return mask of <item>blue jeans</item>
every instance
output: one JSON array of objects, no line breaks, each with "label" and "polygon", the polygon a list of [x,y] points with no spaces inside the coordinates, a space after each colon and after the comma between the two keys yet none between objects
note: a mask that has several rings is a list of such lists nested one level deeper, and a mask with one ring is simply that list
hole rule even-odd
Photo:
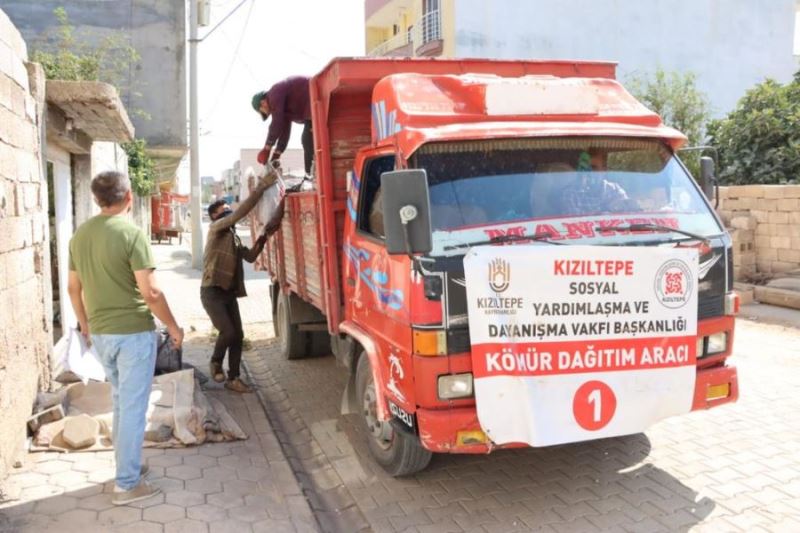
[{"label": "blue jeans", "polygon": [[95,334],[91,336],[101,363],[112,386],[113,404],[113,422],[112,435],[116,464],[116,485],[122,490],[130,490],[136,487],[140,480],[141,457],[146,421],[146,416],[153,377],[157,350],[157,336],[153,330],[141,333],[113,335],[109,334]]}]

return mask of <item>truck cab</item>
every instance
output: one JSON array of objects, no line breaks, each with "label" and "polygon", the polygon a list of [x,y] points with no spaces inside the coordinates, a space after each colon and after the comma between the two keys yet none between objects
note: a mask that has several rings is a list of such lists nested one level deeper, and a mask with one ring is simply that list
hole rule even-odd
[{"label": "truck cab", "polygon": [[367,428],[372,456],[392,475],[406,475],[426,467],[432,453],[486,453],[499,448],[546,445],[638,432],[664,417],[735,401],[738,396],[736,370],[725,362],[731,353],[737,298],[733,292],[731,240],[708,201],[676,154],[686,138],[638,102],[615,80],[613,63],[385,60],[336,60],[311,81],[318,176],[315,190],[289,196],[282,230],[269,243],[266,262],[272,275],[274,309],[285,357],[298,357],[330,339],[333,352],[352,375],[348,400]]}]

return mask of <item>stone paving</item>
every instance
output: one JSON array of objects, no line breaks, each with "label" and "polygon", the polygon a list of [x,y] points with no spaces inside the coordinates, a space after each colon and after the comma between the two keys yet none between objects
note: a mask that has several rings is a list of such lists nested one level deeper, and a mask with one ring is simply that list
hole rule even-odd
[{"label": "stone paving", "polygon": [[[280,360],[273,340],[264,342],[246,356],[268,404],[268,412],[279,437],[323,528],[332,531],[420,532],[601,531],[739,531],[800,532],[800,416],[796,415],[800,390],[800,329],[751,321],[746,309],[738,324],[734,361],[739,370],[742,397],[737,404],[662,421],[642,435],[539,449],[503,451],[486,456],[436,455],[427,470],[405,479],[392,479],[371,461],[365,442],[366,437],[357,416],[338,414],[346,377],[331,357],[294,361]],[[800,327],[800,313],[783,314],[784,322]]]},{"label": "stone paving", "polygon": [[[347,377],[331,357],[294,361],[280,360],[273,340],[265,275],[249,272],[248,298],[241,300],[246,335],[254,345],[245,355],[249,377],[258,385],[258,394],[239,397],[217,392],[254,440],[163,452],[147,452],[155,482],[165,487],[164,496],[138,506],[111,508],[108,498],[111,459],[107,453],[78,459],[78,454],[37,461],[18,474],[31,501],[0,509],[0,530],[40,531],[55,525],[62,531],[281,531],[286,530],[447,532],[582,531],[800,531],[800,417],[796,416],[800,385],[800,313],[781,313],[781,326],[763,320],[772,314],[767,306],[747,307],[738,323],[734,362],[739,370],[742,397],[738,404],[663,421],[641,435],[548,448],[504,451],[485,456],[435,456],[428,470],[404,479],[391,479],[370,459],[359,418],[338,412]],[[199,274],[187,267],[185,249],[164,246],[158,251],[165,260],[163,278],[171,303],[186,326],[194,326],[197,343],[208,334],[208,323],[196,297]],[[28,517],[27,525],[18,527],[20,517]]]},{"label": "stone paving", "polygon": [[[114,475],[113,452],[71,453],[31,453],[22,468],[16,469],[11,479],[19,500],[0,504],[0,531],[40,533],[51,529],[60,533],[122,531],[140,533],[215,532],[311,532],[319,529],[308,504],[256,395],[237,395],[224,390],[219,384],[208,382],[209,394],[223,402],[250,438],[245,441],[218,443],[180,449],[144,450],[144,456],[151,469],[150,480],[164,492],[153,498],[126,506],[113,506],[110,501]],[[209,324],[199,302],[199,272],[190,269],[185,249],[165,245],[154,247],[159,267],[159,279],[180,322],[187,330],[194,329],[186,344],[184,360],[204,371],[209,353]],[[247,318],[264,319],[264,314],[248,313],[251,309],[260,307],[261,301],[243,302],[243,315],[247,329],[257,329]],[[267,284],[263,276],[249,272],[255,286]]]}]

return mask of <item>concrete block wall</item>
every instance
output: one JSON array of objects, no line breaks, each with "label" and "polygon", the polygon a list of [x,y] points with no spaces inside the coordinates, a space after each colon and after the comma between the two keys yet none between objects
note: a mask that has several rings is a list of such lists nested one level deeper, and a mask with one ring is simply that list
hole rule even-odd
[{"label": "concrete block wall", "polygon": [[736,280],[742,280],[748,275],[757,274],[774,275],[800,269],[800,185],[748,185],[740,186],[720,187],[720,216],[731,231],[734,241],[734,265]]},{"label": "concrete block wall", "polygon": [[0,483],[6,476],[9,468],[22,452],[26,436],[26,419],[30,415],[37,390],[50,388],[49,354],[52,349],[50,287],[49,228],[47,214],[47,184],[42,172],[40,123],[41,111],[44,107],[44,76],[40,67],[26,63],[27,53],[25,42],[4,12],[0,9],[0,410],[3,420],[0,426]]}]

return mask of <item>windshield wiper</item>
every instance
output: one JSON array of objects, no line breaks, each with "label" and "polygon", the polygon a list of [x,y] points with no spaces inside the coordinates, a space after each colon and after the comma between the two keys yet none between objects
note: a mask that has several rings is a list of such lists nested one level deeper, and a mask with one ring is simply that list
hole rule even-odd
[{"label": "windshield wiper", "polygon": [[552,241],[553,234],[550,232],[542,232],[531,235],[518,235],[514,234],[510,235],[501,235],[488,240],[471,243],[466,243],[447,246],[443,247],[444,251],[449,251],[458,249],[469,248],[476,246],[512,242],[527,241],[544,242],[555,245],[562,245],[563,243]]},{"label": "windshield wiper", "polygon": [[642,231],[650,231],[671,232],[680,234],[702,242],[707,244],[710,242],[709,239],[698,234],[670,226],[646,223],[639,223],[635,224],[630,224],[626,226],[596,226],[594,230],[599,232],[610,231],[629,231],[633,232]]}]

